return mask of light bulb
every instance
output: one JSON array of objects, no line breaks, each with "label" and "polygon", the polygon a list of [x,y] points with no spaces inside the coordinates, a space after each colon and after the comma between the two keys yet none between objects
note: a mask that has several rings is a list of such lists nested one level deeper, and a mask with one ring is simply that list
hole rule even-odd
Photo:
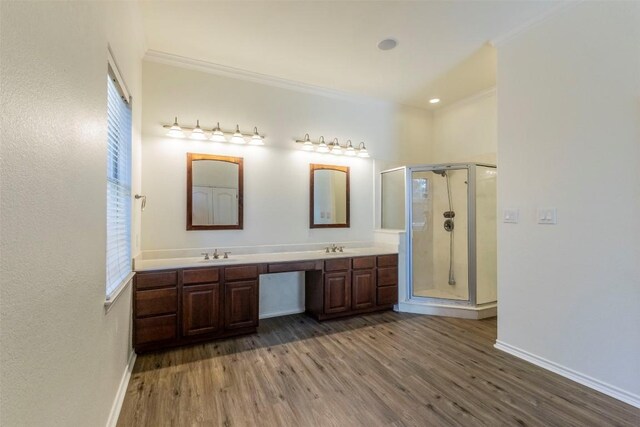
[{"label": "light bulb", "polygon": [[348,142],[347,146],[345,150],[345,154],[348,156],[355,156],[356,154],[356,152],[352,144],[351,140],[348,140]]},{"label": "light bulb", "polygon": [[264,145],[264,143],[263,139],[259,134],[257,130],[257,127],[254,127],[254,133],[251,139],[250,144],[251,145]]},{"label": "light bulb", "polygon": [[226,142],[226,139],[223,132],[221,130],[218,122],[216,127],[212,130],[212,134],[210,139],[215,142]]},{"label": "light bulb", "polygon": [[366,158],[370,157],[367,150],[365,145],[364,142],[361,142],[359,146],[358,154],[357,155],[362,158]]},{"label": "light bulb", "polygon": [[243,136],[240,132],[239,127],[239,125],[237,125],[236,128],[236,130],[231,139],[231,142],[237,144],[243,144],[246,142]]},{"label": "light bulb", "polygon": [[310,139],[309,134],[305,134],[305,138],[303,142],[303,150],[308,151],[312,151],[314,148],[313,144]]},{"label": "light bulb", "polygon": [[168,133],[167,131],[167,136],[173,137],[176,138],[182,138],[186,137],[182,129],[179,125],[177,121],[177,117],[175,117],[174,124],[170,127]]},{"label": "light bulb", "polygon": [[197,124],[195,128],[193,130],[190,136],[190,138],[199,140],[203,140],[207,138],[204,132],[199,125],[199,120],[197,120]]},{"label": "light bulb", "polygon": [[333,141],[331,152],[331,154],[337,155],[341,155],[342,154],[342,150],[338,142],[338,140],[336,137]]},{"label": "light bulb", "polygon": [[327,145],[324,140],[323,136],[321,136],[320,139],[320,141],[316,151],[321,153],[325,153],[329,152],[329,149]]}]

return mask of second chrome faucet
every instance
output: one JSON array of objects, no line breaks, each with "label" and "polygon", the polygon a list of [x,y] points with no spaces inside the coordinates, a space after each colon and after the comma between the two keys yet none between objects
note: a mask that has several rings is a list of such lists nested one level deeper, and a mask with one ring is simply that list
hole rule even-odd
[{"label": "second chrome faucet", "polygon": [[[201,255],[204,255],[204,260],[209,260],[212,258],[215,259],[220,259],[221,255],[216,248],[214,251],[211,255],[211,258],[207,252],[202,253]],[[227,259],[229,258],[230,251],[223,251],[223,253],[222,258]]]},{"label": "second chrome faucet", "polygon": [[337,245],[333,243],[330,247],[326,247],[325,249],[325,253],[330,253],[343,252],[344,248],[343,246],[337,246]]}]

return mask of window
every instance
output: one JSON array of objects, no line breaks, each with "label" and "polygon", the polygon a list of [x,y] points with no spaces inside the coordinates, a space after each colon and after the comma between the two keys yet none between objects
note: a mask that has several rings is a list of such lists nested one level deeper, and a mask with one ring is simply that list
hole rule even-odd
[{"label": "window", "polygon": [[108,114],[107,171],[107,210],[106,214],[107,232],[106,265],[106,298],[108,302],[132,277],[131,252],[131,157],[132,152],[131,137],[131,112],[130,99],[114,65],[109,64],[107,80],[108,98],[107,106]]}]

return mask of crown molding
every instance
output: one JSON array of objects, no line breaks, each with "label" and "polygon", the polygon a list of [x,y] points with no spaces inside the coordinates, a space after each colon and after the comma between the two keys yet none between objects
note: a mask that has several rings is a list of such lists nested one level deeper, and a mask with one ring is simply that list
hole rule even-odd
[{"label": "crown molding", "polygon": [[327,97],[355,102],[366,103],[374,103],[384,105],[397,105],[394,102],[338,90],[317,86],[242,69],[190,58],[160,51],[150,49],[145,52],[143,60],[150,62],[160,63],[178,67],[251,82],[285,89]]},{"label": "crown molding", "polygon": [[496,48],[502,47],[525,31],[542,23],[562,11],[564,11],[574,7],[583,2],[583,0],[564,0],[540,15],[531,19],[516,27],[504,34],[488,41],[488,43],[492,46]]}]

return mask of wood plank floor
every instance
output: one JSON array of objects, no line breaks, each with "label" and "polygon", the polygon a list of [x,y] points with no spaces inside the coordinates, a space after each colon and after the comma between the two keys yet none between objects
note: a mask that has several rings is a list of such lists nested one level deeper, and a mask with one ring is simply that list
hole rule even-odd
[{"label": "wood plank floor", "polygon": [[319,323],[302,314],[263,320],[257,334],[138,357],[119,419],[118,426],[468,426],[640,426],[640,410],[492,348],[496,337],[496,319],[477,321],[386,312],[342,320]]}]

